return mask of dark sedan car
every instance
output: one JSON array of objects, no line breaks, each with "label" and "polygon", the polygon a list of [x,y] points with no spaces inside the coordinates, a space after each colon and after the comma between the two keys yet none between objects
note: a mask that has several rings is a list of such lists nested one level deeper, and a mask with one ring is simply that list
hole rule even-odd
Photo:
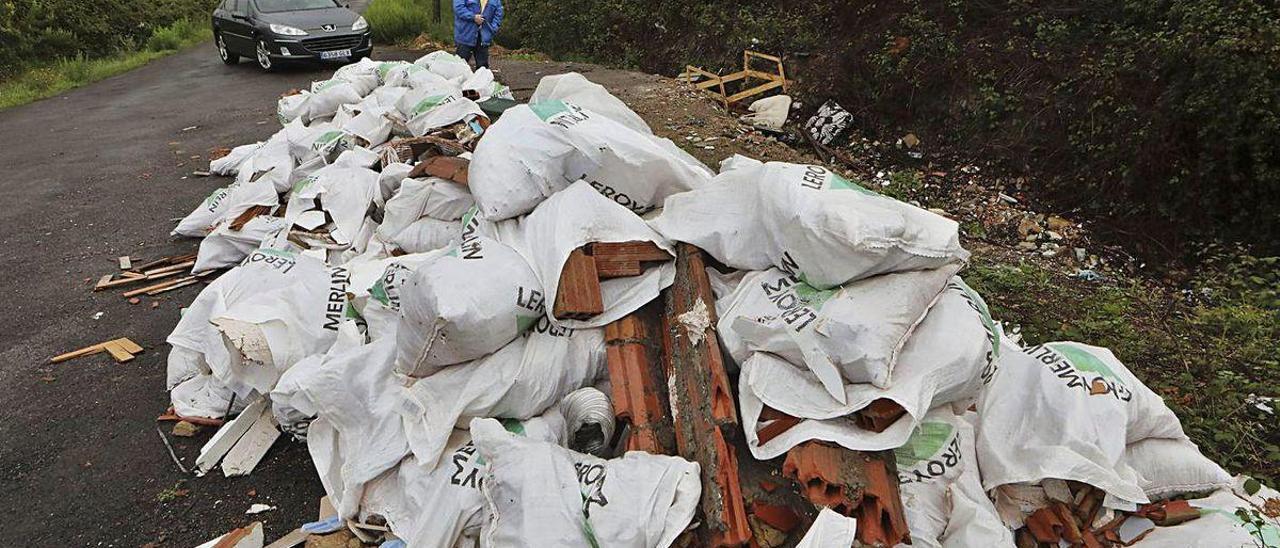
[{"label": "dark sedan car", "polygon": [[282,62],[311,61],[351,61],[372,55],[371,35],[365,19],[335,0],[223,0],[213,13],[212,22],[215,44],[224,63],[236,64],[241,56],[253,58],[263,70],[271,71]]}]

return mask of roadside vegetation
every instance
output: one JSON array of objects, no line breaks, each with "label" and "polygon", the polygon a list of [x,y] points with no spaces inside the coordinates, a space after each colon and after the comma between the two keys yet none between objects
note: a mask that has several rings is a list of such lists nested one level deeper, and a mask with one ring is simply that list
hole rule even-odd
[{"label": "roadside vegetation", "polygon": [[1280,250],[1280,226],[1273,213],[1280,205],[1280,109],[1280,4],[1255,0],[1129,0],[949,2],[895,0],[850,6],[838,3],[783,3],[747,0],[728,5],[667,0],[525,0],[512,9],[500,41],[507,48],[533,48],[560,58],[580,57],[674,76],[686,63],[735,71],[744,48],[784,55],[808,109],[834,98],[855,115],[856,127],[870,138],[882,140],[913,132],[930,145],[951,144],[973,157],[1035,176],[1043,194],[1053,194],[1062,210],[1085,210],[1112,219],[1126,230],[1207,239],[1226,234]]},{"label": "roadside vegetation", "polygon": [[9,78],[0,81],[0,109],[24,104],[44,98],[134,69],[151,61],[211,38],[211,32],[207,24],[195,23],[184,19],[167,26],[157,28],[141,50],[99,57],[88,57],[83,53],[30,67]]},{"label": "roadside vegetation", "polygon": [[0,108],[15,106],[42,98],[129,70],[159,57],[209,38],[208,19],[218,0],[96,0],[90,3],[79,0],[9,0],[0,3],[0,79]]},{"label": "roadside vegetation", "polygon": [[375,42],[383,44],[406,44],[423,34],[429,38],[439,42],[451,43],[453,26],[452,5],[449,0],[373,0],[364,15],[370,26]]},{"label": "roadside vegetation", "polygon": [[1280,270],[1278,257],[1255,258],[1238,249],[1210,249],[1199,277],[1191,281],[1188,289],[1179,291],[1139,279],[1115,279],[1099,282],[1083,281],[1033,263],[997,259],[978,251],[964,277],[986,299],[995,317],[1017,324],[1025,341],[1032,343],[1071,339],[1110,348],[1143,382],[1160,394],[1180,418],[1185,430],[1205,454],[1232,472],[1245,472],[1273,486],[1280,482],[1280,400],[1280,385],[1274,381],[1280,374]]}]

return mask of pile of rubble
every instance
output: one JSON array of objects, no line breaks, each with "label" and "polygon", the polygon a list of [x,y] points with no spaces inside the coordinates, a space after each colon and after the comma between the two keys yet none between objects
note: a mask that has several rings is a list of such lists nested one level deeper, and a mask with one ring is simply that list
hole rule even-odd
[{"label": "pile of rubble", "polygon": [[[203,239],[192,267],[196,276],[226,270],[203,289],[171,333],[168,379],[175,418],[222,426],[201,450],[195,473],[248,474],[281,431],[306,442],[333,509],[332,518],[304,526],[275,547],[338,530],[364,544],[423,546],[938,546],[1187,545],[1187,539],[1212,539],[1217,546],[1276,535],[1274,525],[1231,520],[1237,506],[1269,512],[1277,492],[1247,488],[1199,453],[1168,408],[1105,349],[1066,341],[1023,347],[1004,335],[983,301],[959,276],[969,257],[952,220],[865,189],[823,167],[730,157],[714,172],[651,129],[621,101],[576,73],[545,77],[527,104],[518,104],[486,68],[475,71],[445,51],[409,63],[362,60],[278,102],[283,129],[266,141],[238,147],[211,163],[210,172],[236,176],[179,223],[174,233]],[[211,544],[261,547],[261,526],[249,526]]]}]

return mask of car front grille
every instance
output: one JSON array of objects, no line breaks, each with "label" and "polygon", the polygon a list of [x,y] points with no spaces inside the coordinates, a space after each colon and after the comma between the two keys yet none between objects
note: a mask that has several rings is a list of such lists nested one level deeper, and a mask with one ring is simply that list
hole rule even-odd
[{"label": "car front grille", "polygon": [[311,52],[322,52],[356,48],[361,44],[363,37],[359,35],[346,35],[342,36],[338,36],[306,39],[302,41],[302,45]]}]

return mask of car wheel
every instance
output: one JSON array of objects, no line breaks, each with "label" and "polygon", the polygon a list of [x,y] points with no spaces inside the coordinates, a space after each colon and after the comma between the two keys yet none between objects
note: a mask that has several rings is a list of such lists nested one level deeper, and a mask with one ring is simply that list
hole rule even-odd
[{"label": "car wheel", "polygon": [[223,62],[228,65],[233,65],[239,63],[239,55],[230,52],[220,32],[215,35],[215,44],[220,57]]},{"label": "car wheel", "polygon": [[256,58],[258,66],[265,72],[270,72],[276,69],[263,42],[259,41],[256,46]]}]

